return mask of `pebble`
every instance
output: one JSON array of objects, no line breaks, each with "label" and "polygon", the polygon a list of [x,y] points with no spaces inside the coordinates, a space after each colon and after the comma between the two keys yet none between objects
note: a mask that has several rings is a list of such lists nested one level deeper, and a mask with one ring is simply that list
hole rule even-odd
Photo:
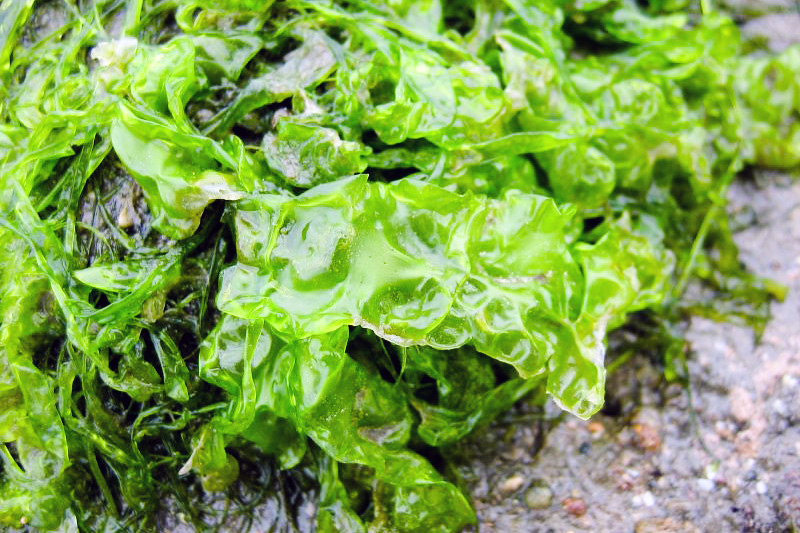
[{"label": "pebble", "polygon": [[703,478],[697,480],[697,484],[699,489],[706,492],[710,492],[714,487],[714,483],[711,479]]},{"label": "pebble", "polygon": [[653,507],[655,504],[655,497],[650,491],[646,491],[645,493],[639,494],[634,495],[631,500],[634,507],[639,507],[643,506],[648,507]]},{"label": "pebble", "polygon": [[588,506],[585,501],[581,498],[575,497],[570,497],[562,500],[562,507],[570,514],[577,517],[583,516],[588,510]]},{"label": "pebble", "polygon": [[504,480],[500,487],[500,491],[507,494],[513,492],[517,490],[524,484],[524,480],[522,476],[516,474]]},{"label": "pebble", "polygon": [[195,112],[194,117],[198,122],[203,123],[210,122],[214,116],[214,114],[210,109],[201,108]]},{"label": "pebble", "polygon": [[758,481],[755,486],[755,489],[757,493],[761,495],[766,494],[766,493],[768,489],[767,484],[762,481]]},{"label": "pebble", "polygon": [[637,423],[633,425],[633,430],[636,436],[635,443],[637,447],[647,451],[657,451],[661,446],[662,441],[659,430],[653,425],[646,423]]},{"label": "pebble", "polygon": [[291,112],[285,108],[282,108],[275,111],[273,115],[271,123],[273,128],[277,127],[277,125],[281,118],[290,116]]},{"label": "pebble", "polygon": [[528,507],[532,509],[544,509],[550,507],[552,502],[553,494],[550,488],[545,485],[537,485],[528,490],[525,495],[525,501]]},{"label": "pebble", "polygon": [[616,475],[615,484],[617,489],[623,491],[631,490],[635,484],[634,478],[627,472],[617,472]]},{"label": "pebble", "polygon": [[655,504],[655,499],[653,495],[650,491],[645,491],[641,496],[641,500],[645,507],[653,507]]},{"label": "pebble", "polygon": [[125,229],[133,226],[134,222],[133,218],[131,214],[131,208],[126,202],[121,208],[118,214],[117,219],[117,224],[120,228]]},{"label": "pebble", "polygon": [[797,386],[800,381],[798,378],[790,374],[785,374],[782,379],[782,385],[787,388],[793,388]]},{"label": "pebble", "polygon": [[599,438],[604,434],[606,430],[605,426],[601,422],[595,421],[590,421],[587,427],[588,431],[591,433],[593,438]]},{"label": "pebble", "polygon": [[786,405],[781,399],[776,399],[772,402],[772,406],[775,413],[781,416],[785,416],[789,413]]}]

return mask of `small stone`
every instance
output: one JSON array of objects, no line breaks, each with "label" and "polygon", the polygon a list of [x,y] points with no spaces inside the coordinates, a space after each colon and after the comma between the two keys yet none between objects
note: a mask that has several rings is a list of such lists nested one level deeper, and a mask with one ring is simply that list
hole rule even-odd
[{"label": "small stone", "polygon": [[730,441],[734,439],[736,435],[736,427],[728,421],[719,420],[714,424],[714,428],[717,434],[722,438]]},{"label": "small stone", "polygon": [[210,110],[205,108],[201,108],[194,112],[194,117],[196,121],[202,124],[209,122],[213,119],[214,113]]},{"label": "small stone", "polygon": [[788,416],[788,410],[786,405],[783,401],[779,399],[775,399],[772,403],[772,407],[775,413],[781,416]]},{"label": "small stone", "polygon": [[655,504],[655,498],[650,491],[645,491],[644,493],[638,494],[633,496],[631,500],[634,507],[639,507],[643,506],[648,507],[653,507]]},{"label": "small stone", "polygon": [[562,500],[562,507],[570,514],[574,516],[579,517],[585,515],[588,510],[588,506],[585,501],[581,498],[575,497],[570,497]]},{"label": "small stone", "polygon": [[787,388],[793,388],[797,386],[800,381],[798,378],[790,374],[785,374],[782,379],[782,385]]},{"label": "small stone", "polygon": [[117,216],[117,224],[120,228],[125,229],[133,226],[134,222],[133,218],[131,214],[131,208],[127,202],[121,208]]},{"label": "small stone", "polygon": [[522,476],[516,474],[504,480],[500,487],[500,491],[507,494],[513,492],[517,490],[524,484],[524,480]]},{"label": "small stone", "polygon": [[588,431],[591,433],[593,438],[599,438],[604,434],[606,430],[605,426],[601,422],[595,421],[590,421],[587,427]]},{"label": "small stone", "polygon": [[281,119],[287,117],[291,115],[291,113],[288,109],[284,108],[280,108],[274,112],[271,122],[272,128],[276,128]]},{"label": "small stone", "polygon": [[525,501],[528,507],[532,509],[544,509],[551,506],[553,494],[550,488],[545,485],[537,485],[528,490],[525,495]]},{"label": "small stone", "polygon": [[635,434],[635,443],[637,447],[647,451],[657,451],[661,446],[662,441],[659,430],[653,425],[646,423],[637,423],[633,425],[633,430]]},{"label": "small stone", "polygon": [[697,480],[697,484],[699,489],[705,492],[710,492],[714,487],[714,483],[711,479],[703,478]]},{"label": "small stone", "polygon": [[755,489],[758,494],[762,495],[766,494],[766,493],[768,489],[767,484],[762,481],[758,481],[755,486]]},{"label": "small stone", "polygon": [[615,484],[618,490],[625,491],[631,490],[635,484],[634,478],[627,472],[622,472],[617,475],[615,480]]}]

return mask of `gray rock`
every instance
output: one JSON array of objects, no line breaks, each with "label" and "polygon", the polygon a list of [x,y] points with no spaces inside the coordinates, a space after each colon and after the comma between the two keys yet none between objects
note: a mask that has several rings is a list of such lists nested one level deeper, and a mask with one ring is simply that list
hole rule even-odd
[{"label": "gray rock", "polygon": [[545,509],[551,506],[553,495],[552,491],[546,484],[540,484],[534,486],[527,491],[525,495],[525,501],[528,507],[532,509]]},{"label": "gray rock", "polygon": [[790,13],[780,14],[774,13],[765,15],[747,22],[741,27],[743,37],[748,40],[765,42],[771,51],[780,52],[794,44],[800,43],[800,13]]}]

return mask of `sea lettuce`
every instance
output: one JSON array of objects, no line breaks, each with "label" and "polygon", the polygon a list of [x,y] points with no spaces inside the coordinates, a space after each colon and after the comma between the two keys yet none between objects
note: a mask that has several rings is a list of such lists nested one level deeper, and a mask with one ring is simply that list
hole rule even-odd
[{"label": "sea lettuce", "polygon": [[664,252],[632,233],[610,232],[595,245],[576,244],[572,251],[564,231],[575,210],[560,210],[550,198],[510,191],[500,200],[452,193],[421,181],[399,180],[386,185],[361,175],[316,187],[294,199],[270,194],[238,203],[234,217],[239,262],[223,272],[217,304],[221,311],[246,319],[264,319],[284,335],[303,338],[333,331],[344,325],[360,326],[399,346],[425,345],[448,351],[468,343],[495,359],[513,366],[524,379],[548,374],[548,389],[557,401],[580,416],[589,416],[602,405],[604,377],[603,362],[605,327],[620,322],[625,313],[656,303],[666,281]]},{"label": "sea lettuce", "polygon": [[[477,519],[451,461],[450,447],[524,399],[539,405],[547,396],[571,414],[587,419],[603,406],[609,332],[627,326],[632,313],[654,327],[653,345],[663,348],[667,377],[678,378],[683,342],[671,333],[685,313],[741,318],[759,330],[765,323],[768,300],[783,295],[782,287],[742,270],[724,213],[726,188],[746,164],[794,169],[800,162],[800,48],[772,54],[743,45],[735,21],[705,4],[698,11],[689,2],[421,0],[387,2],[300,0],[260,2],[249,0],[45,3],[0,0],[0,272],[0,526],[89,531],[160,530],[169,511],[197,527],[245,527],[251,507],[261,503],[275,514],[261,529],[295,528],[300,494],[313,498],[319,531],[456,531]],[[693,281],[715,293],[713,304],[696,300],[684,290]]]}]

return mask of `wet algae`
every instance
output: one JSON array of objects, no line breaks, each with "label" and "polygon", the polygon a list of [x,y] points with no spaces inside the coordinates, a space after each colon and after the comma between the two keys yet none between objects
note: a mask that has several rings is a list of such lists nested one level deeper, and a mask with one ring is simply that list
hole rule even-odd
[{"label": "wet algae", "polygon": [[[607,333],[638,319],[637,342],[660,346],[669,377],[680,378],[683,343],[673,326],[686,313],[739,318],[760,330],[769,298],[782,296],[783,288],[742,270],[724,211],[727,187],[746,164],[790,169],[800,163],[800,47],[775,55],[744,49],[736,25],[707,2],[601,0],[585,2],[495,0],[386,2],[122,0],[69,3],[2,0],[0,7],[0,354],[0,525],[86,531],[150,530],[182,520],[196,528],[218,527],[334,530],[455,531],[476,520],[470,502],[446,467],[447,447],[530,394],[549,395],[566,411],[586,419],[603,406]],[[683,293],[693,277],[718,295],[711,304]]]}]

